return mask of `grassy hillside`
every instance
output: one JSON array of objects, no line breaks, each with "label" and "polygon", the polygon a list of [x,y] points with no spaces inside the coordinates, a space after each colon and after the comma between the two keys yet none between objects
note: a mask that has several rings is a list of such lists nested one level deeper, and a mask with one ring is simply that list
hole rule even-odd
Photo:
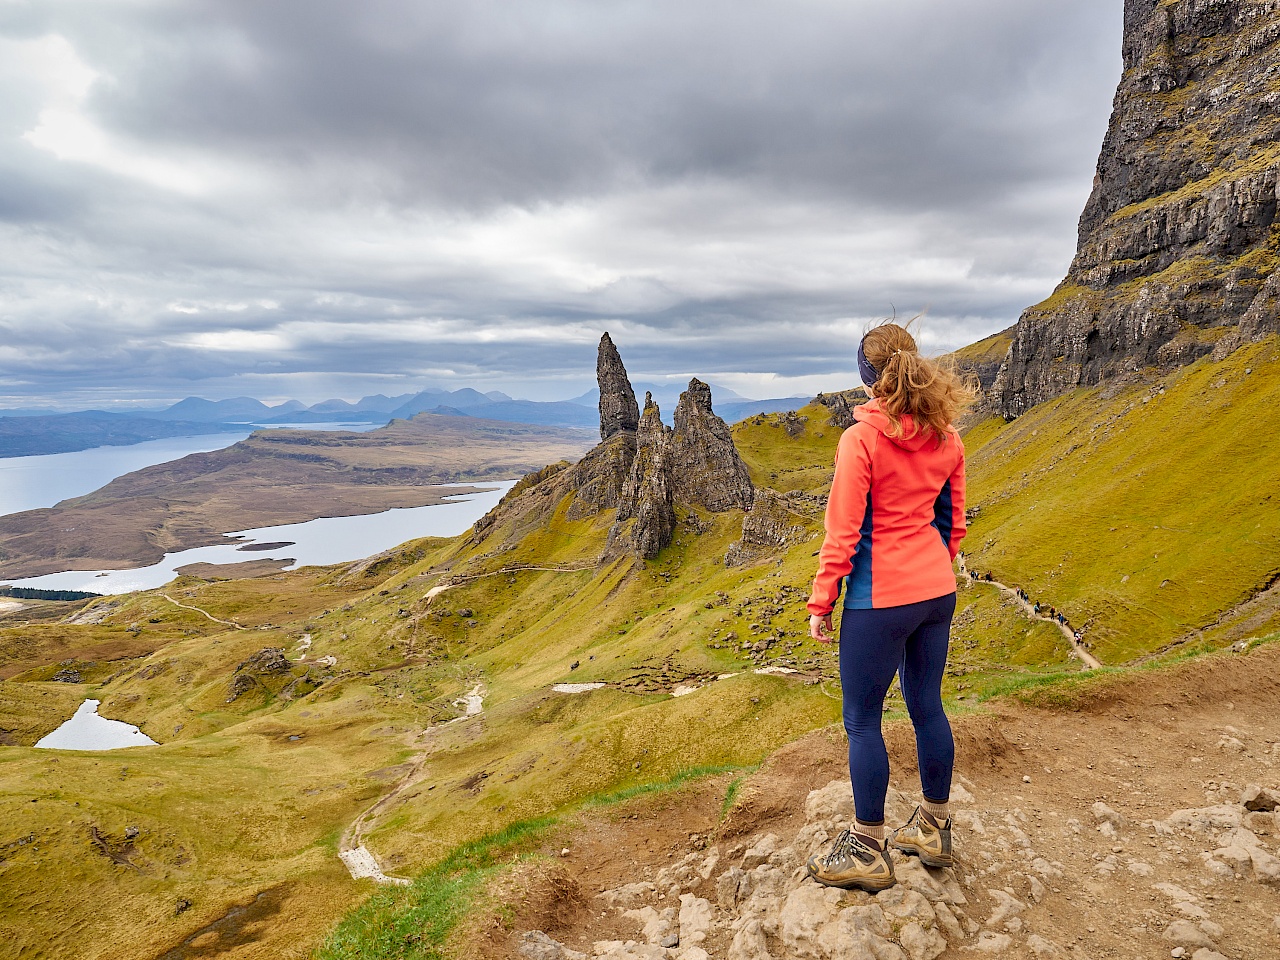
[{"label": "grassy hillside", "polygon": [[[838,432],[815,406],[737,423],[733,436],[756,484],[782,492],[798,533],[752,566],[726,567],[724,558],[741,534],[742,513],[682,512],[674,543],[649,564],[622,558],[602,563],[613,511],[579,516],[570,493],[550,480],[520,486],[482,536],[418,540],[359,564],[214,583],[187,577],[160,591],[67,606],[61,621],[42,605],[38,622],[10,627],[1,619],[0,770],[0,924],[15,931],[0,953],[104,958],[191,954],[210,945],[258,956],[329,956],[431,956],[491,872],[546,825],[586,805],[755,765],[783,744],[840,718],[835,651],[807,640],[805,607]],[[971,565],[1065,610],[1108,664],[1139,657],[1219,618],[1185,650],[1276,624],[1267,596],[1237,608],[1274,575],[1276,518],[1267,501],[1280,461],[1258,437],[1280,381],[1275,343],[1153,383],[1066,396],[1012,423],[984,421],[969,431],[971,497],[979,509],[967,547]],[[1028,617],[996,586],[961,580],[953,652],[943,691],[955,710],[979,709],[986,698],[1079,675],[1060,630]],[[102,715],[137,723],[162,746],[105,754],[47,753],[29,748],[88,696],[102,700]],[[364,842],[389,874],[435,878],[367,901],[372,883],[351,880],[336,856],[342,838],[360,818]],[[484,713],[462,721],[465,694],[481,691]],[[1214,482],[1226,463],[1259,485]],[[605,683],[587,693],[554,692],[557,683]],[[90,893],[109,883],[114,895],[107,909]],[[80,683],[54,682],[62,670],[76,670]],[[280,648],[287,662],[262,658],[264,648]],[[903,717],[900,698],[890,697],[890,718]]]},{"label": "grassy hillside", "polygon": [[965,546],[971,565],[1064,610],[1075,625],[1083,626],[1104,663],[1125,663],[1201,630],[1206,641],[1274,629],[1280,622],[1272,587],[1280,575],[1280,512],[1274,499],[1280,486],[1280,450],[1268,438],[1275,410],[1280,409],[1280,343],[1274,338],[1236,352],[1220,363],[1204,360],[1155,380],[1075,392],[1038,407],[1009,424],[994,419],[973,428],[967,439],[970,461],[970,503],[981,508]]},{"label": "grassy hillside", "polygon": [[[613,511],[583,515],[553,469],[515,490],[482,535],[418,540],[363,563],[232,581],[180,580],[161,591],[66,606],[61,620],[46,603],[29,624],[0,618],[0,824],[0,925],[11,931],[0,954],[118,958],[237,949],[240,956],[431,956],[495,870],[571,811],[706,775],[732,777],[804,733],[839,721],[835,651],[807,640],[805,606],[838,433],[820,405],[785,415],[756,416],[734,426],[735,440],[756,484],[781,492],[797,532],[787,547],[764,552],[755,565],[728,567],[723,560],[741,533],[742,513],[682,512],[673,544],[648,564],[625,557],[603,562]],[[1126,663],[1190,635],[1178,654],[1280,626],[1267,584],[1276,578],[1277,515],[1268,497],[1280,478],[1280,458],[1265,441],[1264,419],[1280,398],[1280,357],[1273,341],[1165,378],[1065,396],[1013,422],[981,421],[968,432],[971,503],[979,508],[966,547],[970,565],[1065,611],[1107,663]],[[1060,630],[1028,617],[997,586],[962,580],[945,695],[959,712],[1023,687],[1042,692],[1079,675]],[[105,716],[136,722],[162,746],[105,754],[47,753],[29,748],[91,695]],[[359,819],[363,841],[390,874],[430,879],[367,899],[373,884],[350,879],[336,855],[343,837]],[[483,714],[456,722],[473,690],[483,694]],[[606,685],[580,694],[553,691],[558,683]],[[114,896],[107,908],[91,893],[109,884]],[[890,697],[890,718],[903,717],[900,698]]]},{"label": "grassy hillside", "polygon": [[[797,414],[753,417],[733,429],[756,483],[784,492],[800,533],[793,544],[748,567],[726,567],[723,558],[741,534],[742,514],[683,514],[674,543],[648,565],[623,558],[600,566],[613,511],[571,519],[572,496],[550,504],[535,486],[501,512],[485,537],[413,541],[386,555],[342,569],[311,569],[248,580],[208,582],[185,578],[160,591],[72,606],[75,621],[0,628],[13,667],[0,686],[0,727],[11,746],[0,749],[0,822],[16,824],[0,836],[0,923],[23,928],[0,955],[50,943],[52,955],[107,958],[158,955],[192,937],[243,943],[246,956],[306,956],[372,887],[349,879],[336,856],[339,839],[362,812],[392,794],[364,825],[364,839],[388,872],[413,877],[468,842],[608,796],[709,771],[754,765],[780,745],[840,717],[834,651],[808,641],[804,607],[838,432],[817,405]],[[1020,615],[993,587],[965,584],[947,693],[970,702],[1015,683],[1072,670],[1061,635]],[[163,746],[103,754],[48,753],[28,749],[88,695],[102,700],[101,715],[137,723]],[[291,663],[243,682],[259,650],[280,647]],[[457,723],[461,697],[481,685],[484,715]],[[558,682],[608,684],[591,692],[567,694],[550,690]],[[87,892],[111,882],[114,905],[104,911]],[[51,680],[63,668],[79,671],[80,684]],[[215,925],[235,905],[244,923]],[[796,672],[759,674],[767,666]]]}]

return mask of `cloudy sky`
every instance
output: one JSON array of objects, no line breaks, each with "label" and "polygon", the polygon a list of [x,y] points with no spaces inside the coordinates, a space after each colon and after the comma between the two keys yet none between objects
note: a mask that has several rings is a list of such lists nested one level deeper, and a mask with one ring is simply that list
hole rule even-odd
[{"label": "cloudy sky", "polygon": [[750,397],[785,396],[856,384],[855,339],[871,317],[928,311],[921,338],[932,352],[968,343],[1013,322],[1022,308],[1046,296],[1067,270],[1120,69],[1121,0],[1030,3],[1025,0],[539,0],[499,3],[482,0],[0,0],[0,406],[84,406],[188,396],[320,399],[470,385],[537,399],[569,398],[592,385],[597,337],[608,328],[636,380],[707,376]]}]

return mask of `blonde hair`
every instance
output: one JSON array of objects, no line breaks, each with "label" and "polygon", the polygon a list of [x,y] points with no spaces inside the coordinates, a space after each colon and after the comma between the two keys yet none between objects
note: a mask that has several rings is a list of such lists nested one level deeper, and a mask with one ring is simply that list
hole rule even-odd
[{"label": "blonde hair", "polygon": [[913,417],[914,431],[924,430],[934,434],[940,442],[945,442],[950,428],[957,417],[976,397],[977,391],[958,376],[951,364],[922,356],[912,335],[905,327],[891,321],[883,321],[869,328],[863,339],[862,347],[867,360],[879,375],[873,387],[881,409],[891,422],[890,436],[901,437],[903,433],[901,419],[905,414]]}]

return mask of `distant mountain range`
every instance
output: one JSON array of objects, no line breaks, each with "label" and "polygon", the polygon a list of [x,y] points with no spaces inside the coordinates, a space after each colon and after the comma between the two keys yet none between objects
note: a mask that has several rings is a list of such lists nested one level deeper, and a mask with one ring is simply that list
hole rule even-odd
[{"label": "distant mountain range", "polygon": [[[56,414],[45,410],[0,410],[0,458],[76,451],[98,446],[132,444],[147,440],[224,432],[255,425],[271,426],[341,422],[382,424],[428,412],[542,426],[594,428],[599,424],[597,389],[565,401],[535,401],[514,399],[501,391],[480,392],[469,387],[453,391],[428,389],[414,394],[367,396],[355,402],[332,398],[309,406],[294,399],[272,406],[250,397],[210,400],[191,396],[162,410],[136,410],[123,415],[94,411]],[[751,400],[714,383],[712,389],[715,412],[730,423],[755,414],[796,409],[808,401],[803,397]],[[638,398],[651,391],[669,423],[683,386],[638,383],[635,387]]]}]

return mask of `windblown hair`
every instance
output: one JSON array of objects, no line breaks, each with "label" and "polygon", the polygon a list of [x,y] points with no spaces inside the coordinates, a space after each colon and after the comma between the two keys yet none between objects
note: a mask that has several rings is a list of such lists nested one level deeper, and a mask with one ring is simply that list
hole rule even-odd
[{"label": "windblown hair", "polygon": [[914,430],[924,430],[935,435],[941,444],[946,442],[949,428],[958,416],[976,397],[976,390],[962,380],[948,363],[933,360],[920,354],[915,340],[905,327],[890,321],[884,321],[872,327],[865,335],[862,344],[866,358],[880,375],[874,386],[875,395],[880,399],[880,408],[890,420],[892,436],[902,437],[904,429],[901,420],[904,415],[912,416]]}]

